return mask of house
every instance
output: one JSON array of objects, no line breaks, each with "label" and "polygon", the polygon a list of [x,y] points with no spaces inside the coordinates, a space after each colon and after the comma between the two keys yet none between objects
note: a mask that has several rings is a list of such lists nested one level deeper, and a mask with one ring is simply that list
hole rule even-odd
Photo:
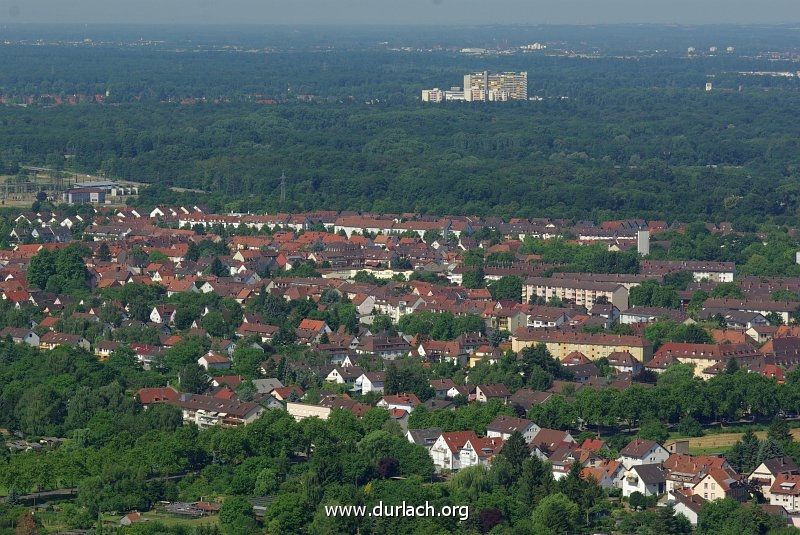
[{"label": "house", "polygon": [[39,348],[43,350],[52,350],[61,345],[74,346],[80,347],[88,351],[92,348],[89,341],[79,335],[75,335],[50,331],[43,335],[40,339]]},{"label": "house", "polygon": [[441,435],[443,431],[439,428],[425,428],[423,429],[409,429],[406,433],[406,438],[413,443],[424,447],[429,451]]},{"label": "house", "polygon": [[102,361],[107,360],[111,355],[111,354],[119,348],[120,344],[119,342],[108,340],[102,340],[95,343],[94,354]]},{"label": "house", "polygon": [[575,440],[568,431],[554,430],[556,429],[541,428],[529,444],[529,448],[533,454],[543,460],[547,460],[551,454],[557,450],[563,444],[576,444]]},{"label": "house", "polygon": [[633,466],[625,472],[623,479],[622,494],[625,497],[630,497],[634,492],[638,492],[645,496],[650,496],[659,495],[665,492],[666,488],[666,472],[660,464],[639,464]]},{"label": "house", "polygon": [[134,511],[127,514],[122,517],[118,523],[122,526],[131,526],[132,524],[146,520],[138,511]]},{"label": "house", "polygon": [[451,388],[455,387],[455,383],[450,379],[433,379],[435,380],[430,380],[429,384],[434,391],[437,398],[442,398],[446,397],[448,392]]},{"label": "house", "polygon": [[243,322],[236,331],[236,335],[240,337],[254,336],[259,337],[262,343],[267,343],[271,341],[275,335],[279,332],[280,328],[277,326],[265,324],[249,322]]},{"label": "house", "polygon": [[34,347],[39,347],[40,343],[40,337],[35,331],[23,328],[6,327],[0,331],[0,338],[10,337],[14,343],[26,343]]},{"label": "house", "polygon": [[291,399],[298,400],[302,398],[304,394],[303,390],[297,385],[291,385],[289,386],[279,387],[272,390],[270,394],[278,401],[288,401]]},{"label": "house", "polygon": [[740,502],[746,501],[749,496],[747,488],[746,479],[739,475],[729,466],[723,467],[714,467],[710,469],[708,473],[693,489],[693,493],[702,495],[704,499],[711,500],[730,498]]},{"label": "house", "polygon": [[390,410],[397,409],[401,409],[410,413],[415,407],[421,403],[417,396],[412,393],[400,393],[396,395],[388,395],[383,397],[377,402],[376,406]]},{"label": "house", "polygon": [[168,304],[161,304],[154,307],[150,314],[150,319],[153,323],[164,324],[169,324],[174,323],[177,307],[176,305]]},{"label": "house", "polygon": [[770,489],[770,504],[783,506],[789,513],[795,513],[800,512],[800,474],[793,474],[783,473],[776,476],[775,481]]},{"label": "house", "polygon": [[458,464],[461,469],[479,465],[488,466],[492,458],[501,450],[504,443],[503,439],[496,437],[476,437],[468,439],[458,452]]},{"label": "house", "polygon": [[615,282],[596,281],[588,280],[584,277],[572,279],[552,277],[530,277],[524,281],[522,298],[524,303],[531,302],[531,298],[539,298],[547,301],[556,298],[566,303],[570,303],[591,310],[595,304],[609,303],[615,306],[620,312],[628,309],[628,288],[622,284]]},{"label": "house", "polygon": [[384,389],[385,376],[385,372],[364,372],[355,382],[355,389],[361,392],[362,395],[371,392],[383,393]]},{"label": "house", "polygon": [[696,494],[690,494],[680,491],[668,492],[668,503],[672,504],[676,515],[681,514],[687,518],[692,526],[696,526],[698,522],[698,517],[701,509],[707,500]]},{"label": "house", "polygon": [[778,475],[783,474],[800,474],[800,470],[790,456],[781,456],[765,460],[750,473],[748,479],[751,484],[761,489],[762,494],[768,502],[770,499],[770,490]]},{"label": "house", "polygon": [[229,369],[231,366],[231,361],[229,357],[224,355],[211,352],[209,352],[197,360],[197,364],[206,370],[219,369]]},{"label": "house", "polygon": [[618,459],[625,467],[627,471],[632,467],[638,465],[662,463],[667,460],[669,456],[669,452],[656,442],[651,440],[636,438],[629,443],[620,451]]},{"label": "house", "polygon": [[624,351],[620,352],[613,352],[607,357],[608,363],[611,367],[615,369],[617,373],[630,373],[634,375],[638,374],[642,369],[642,363],[637,360],[628,351]]},{"label": "house", "polygon": [[252,423],[264,412],[265,408],[255,402],[244,402],[233,399],[218,398],[213,396],[193,394],[183,394],[176,403],[182,409],[184,422],[193,423],[202,429],[214,426],[231,427]]},{"label": "house", "polygon": [[487,385],[476,385],[475,390],[476,397],[475,399],[480,402],[487,402],[494,399],[500,400],[505,404],[507,404],[511,396],[511,394],[505,384],[491,384]]},{"label": "house", "polygon": [[667,361],[676,361],[694,366],[695,376],[705,379],[709,378],[711,374],[709,369],[717,365],[724,367],[730,359],[735,359],[740,367],[744,368],[760,359],[763,355],[750,344],[705,344],[666,342],[661,346],[647,365],[648,369]]},{"label": "house", "polygon": [[267,378],[263,379],[256,379],[252,380],[253,385],[255,386],[256,390],[259,394],[267,394],[271,393],[274,389],[280,388],[284,386],[282,382],[275,378]]},{"label": "house", "polygon": [[169,386],[165,387],[160,387],[142,388],[137,392],[136,397],[144,408],[148,408],[150,405],[162,403],[169,403],[174,404],[180,399],[180,394],[173,386]]},{"label": "house", "polygon": [[518,390],[511,396],[510,401],[511,406],[520,414],[525,413],[533,406],[543,403],[553,395],[552,393],[548,392],[535,391],[528,388],[522,388]]},{"label": "house", "polygon": [[341,384],[355,385],[359,377],[363,375],[363,371],[360,367],[354,366],[336,366],[324,377],[325,381]]},{"label": "house", "polygon": [[575,330],[548,329],[544,328],[524,328],[515,332],[512,337],[512,350],[517,353],[525,348],[534,346],[543,343],[554,358],[562,360],[568,355],[576,351],[582,353],[590,360],[594,361],[604,357],[608,357],[611,353],[626,351],[633,355],[639,362],[647,362],[652,354],[652,344],[641,336],[608,334],[604,332],[598,333],[588,333]]},{"label": "house", "polygon": [[506,440],[510,437],[513,432],[518,431],[521,433],[526,443],[530,443],[541,428],[530,420],[503,415],[499,415],[491,423],[487,425],[487,436],[493,438],[497,437]]},{"label": "house", "polygon": [[[667,491],[680,490],[691,490],[713,469],[730,469],[730,466],[725,458],[721,456],[706,455],[694,456],[684,453],[672,453],[663,464],[667,472]],[[666,449],[670,450],[669,445]]]},{"label": "house", "polygon": [[458,432],[452,432],[442,433],[430,448],[429,452],[435,467],[438,471],[449,470],[455,471],[461,468],[459,452],[468,441],[479,439],[474,431],[460,431]]},{"label": "house", "polygon": [[622,482],[625,471],[623,465],[617,461],[613,460],[604,460],[593,466],[586,466],[582,469],[580,474],[583,479],[592,479],[601,487],[605,489],[616,488],[622,488]]}]

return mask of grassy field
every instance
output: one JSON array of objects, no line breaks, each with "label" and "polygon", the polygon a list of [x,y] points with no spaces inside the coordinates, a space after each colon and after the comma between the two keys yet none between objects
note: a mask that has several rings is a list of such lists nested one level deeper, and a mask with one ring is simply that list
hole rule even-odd
[{"label": "grassy field", "polygon": [[[741,437],[745,433],[741,432],[733,432],[731,433],[723,433],[711,434],[701,437],[688,438],[689,444],[690,452],[694,454],[720,453],[732,447]],[[800,439],[800,428],[795,428],[790,430],[792,435],[795,440]],[[756,431],[755,434],[760,439],[766,438],[767,431]]]},{"label": "grassy field", "polygon": [[[218,516],[213,516],[198,518],[190,518],[174,515],[159,511],[150,511],[141,514],[146,521],[159,522],[168,526],[174,526],[195,527],[203,525],[214,525],[218,523]],[[103,519],[104,524],[112,524],[117,525],[122,515],[113,516],[104,514]]]}]

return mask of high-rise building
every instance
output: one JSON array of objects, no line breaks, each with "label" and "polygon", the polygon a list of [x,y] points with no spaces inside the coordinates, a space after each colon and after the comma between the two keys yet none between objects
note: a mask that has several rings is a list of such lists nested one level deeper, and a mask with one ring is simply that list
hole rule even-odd
[{"label": "high-rise building", "polygon": [[527,72],[514,72],[492,73],[485,71],[464,75],[464,93],[466,101],[495,101],[518,100],[527,100]]},{"label": "high-rise building", "polygon": [[429,90],[422,90],[421,99],[424,102],[428,102],[441,103],[444,99],[444,92],[438,88],[434,88]]}]

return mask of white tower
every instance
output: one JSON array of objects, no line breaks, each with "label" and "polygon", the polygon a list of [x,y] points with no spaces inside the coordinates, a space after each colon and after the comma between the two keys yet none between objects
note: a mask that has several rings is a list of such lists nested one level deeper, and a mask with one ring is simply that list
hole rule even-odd
[{"label": "white tower", "polygon": [[648,255],[650,251],[650,235],[649,230],[638,230],[637,233],[637,250],[640,256],[644,256]]}]

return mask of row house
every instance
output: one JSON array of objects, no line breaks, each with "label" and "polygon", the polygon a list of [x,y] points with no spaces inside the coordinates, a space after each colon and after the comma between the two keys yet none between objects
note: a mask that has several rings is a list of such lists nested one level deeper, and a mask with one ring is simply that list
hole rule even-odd
[{"label": "row house", "polygon": [[571,353],[576,351],[582,353],[592,361],[602,358],[608,358],[613,352],[627,352],[640,362],[647,362],[652,355],[652,344],[641,336],[616,335],[607,333],[586,333],[574,330],[525,328],[517,331],[512,337],[512,351],[519,352],[526,348],[543,343],[556,359],[561,360]]},{"label": "row house", "polygon": [[537,277],[530,277],[524,281],[522,295],[523,302],[530,302],[533,297],[538,297],[548,301],[555,298],[568,303],[591,310],[597,301],[604,301],[613,305],[622,312],[628,309],[628,290],[624,285],[612,282],[597,282],[580,279],[568,279]]},{"label": "row house", "polygon": [[736,271],[734,262],[684,261],[660,260],[643,260],[640,265],[640,273],[647,276],[654,275],[659,276],[663,276],[667,274],[685,271],[691,272],[695,281],[702,281],[706,280],[720,283],[733,282]]},{"label": "row house", "polygon": [[725,368],[729,360],[735,359],[740,367],[746,368],[758,362],[763,356],[759,351],[749,344],[732,344],[728,343],[714,344],[695,344],[689,343],[667,342],[662,345],[645,368],[660,374],[670,365],[677,362],[694,365],[694,376],[707,379]]},{"label": "row house", "polygon": [[229,427],[234,427],[251,423],[257,419],[265,410],[260,404],[252,402],[244,402],[232,399],[224,399],[206,395],[190,394],[184,394],[176,403],[182,410],[184,422],[193,423],[202,429],[214,426]]}]

